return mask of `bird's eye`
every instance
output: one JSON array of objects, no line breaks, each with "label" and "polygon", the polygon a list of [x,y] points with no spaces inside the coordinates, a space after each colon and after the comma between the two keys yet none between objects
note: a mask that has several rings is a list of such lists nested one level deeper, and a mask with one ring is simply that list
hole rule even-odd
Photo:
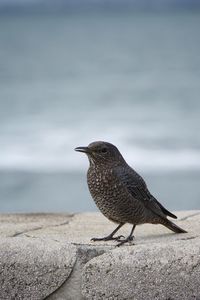
[{"label": "bird's eye", "polygon": [[107,152],[107,148],[102,148],[101,151],[102,153],[106,153]]}]

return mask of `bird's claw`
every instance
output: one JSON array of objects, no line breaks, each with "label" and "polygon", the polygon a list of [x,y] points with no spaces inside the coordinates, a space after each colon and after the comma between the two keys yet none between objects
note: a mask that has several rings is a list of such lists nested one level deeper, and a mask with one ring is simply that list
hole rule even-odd
[{"label": "bird's claw", "polygon": [[113,239],[117,241],[122,241],[123,237],[125,240],[125,236],[121,235],[118,236],[114,238]]},{"label": "bird's claw", "polygon": [[90,240],[95,242],[96,241],[107,241],[112,240],[121,241],[121,238],[126,238],[122,235],[120,235],[116,237],[110,236],[105,237],[101,238],[93,238]]},{"label": "bird's claw", "polygon": [[92,239],[90,240],[95,242],[96,241],[101,241],[105,239],[103,238],[90,238]]},{"label": "bird's claw", "polygon": [[[129,236],[131,237],[127,237],[127,238],[123,240],[118,240],[121,242],[116,245],[116,247],[118,247],[126,243],[133,241],[134,237],[135,236]],[[134,245],[133,243],[132,245]]]}]

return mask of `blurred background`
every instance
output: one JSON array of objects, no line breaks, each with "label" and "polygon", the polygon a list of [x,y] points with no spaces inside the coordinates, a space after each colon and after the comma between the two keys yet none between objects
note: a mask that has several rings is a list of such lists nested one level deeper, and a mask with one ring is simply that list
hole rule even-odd
[{"label": "blurred background", "polygon": [[95,140],[104,140],[116,144],[129,164],[144,177],[152,193],[170,210],[200,209],[200,19],[200,2],[191,0],[136,0],[132,1],[120,0],[107,1],[97,0],[67,1],[33,0],[0,0],[0,212],[63,212],[92,211],[96,210],[86,185],[87,157],[74,151],[75,146],[83,146]]}]

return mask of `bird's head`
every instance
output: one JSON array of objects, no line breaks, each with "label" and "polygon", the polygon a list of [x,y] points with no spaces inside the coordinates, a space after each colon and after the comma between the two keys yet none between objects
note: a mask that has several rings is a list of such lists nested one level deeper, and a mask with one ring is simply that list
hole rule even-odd
[{"label": "bird's head", "polygon": [[109,163],[118,164],[123,161],[124,163],[124,160],[117,147],[110,143],[101,141],[97,141],[89,144],[88,146],[84,147],[79,147],[75,148],[75,151],[86,153],[88,157],[91,164],[107,164]]}]

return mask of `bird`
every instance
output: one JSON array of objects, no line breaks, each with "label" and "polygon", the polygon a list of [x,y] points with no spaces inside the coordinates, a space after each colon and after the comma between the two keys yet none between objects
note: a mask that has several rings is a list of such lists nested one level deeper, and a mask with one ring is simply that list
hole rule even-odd
[{"label": "bird", "polygon": [[[107,236],[100,238],[92,238],[91,241],[105,241],[114,240],[118,242],[117,247],[134,240],[133,234],[136,226],[144,223],[161,224],[176,233],[185,233],[187,232],[168,219],[167,217],[178,219],[175,215],[169,211],[150,193],[144,180],[134,169],[129,166],[116,146],[108,142],[100,141],[95,141],[86,146],[77,147],[73,150],[84,153],[88,156],[89,162],[89,166],[87,174],[87,181],[90,193],[101,213],[111,221],[119,225]],[[133,225],[130,233],[126,238],[122,235],[116,236],[115,235],[120,228],[127,223]]]}]

